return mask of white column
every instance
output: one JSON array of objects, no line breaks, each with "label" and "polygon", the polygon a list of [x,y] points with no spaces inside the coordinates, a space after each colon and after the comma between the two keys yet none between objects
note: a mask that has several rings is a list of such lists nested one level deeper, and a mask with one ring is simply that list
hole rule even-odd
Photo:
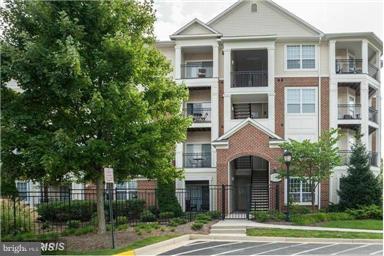
[{"label": "white column", "polygon": [[274,47],[270,47],[269,49],[268,47],[268,85],[270,89],[271,87],[271,91],[274,91],[274,83],[275,65],[275,49]]},{"label": "white column", "polygon": [[226,133],[231,128],[230,126],[231,114],[232,110],[231,105],[231,98],[230,94],[224,94],[224,133]]},{"label": "white column", "polygon": [[361,133],[363,134],[362,138],[362,142],[368,149],[369,143],[369,139],[368,118],[369,113],[368,109],[369,107],[368,88],[368,82],[365,80],[363,80],[360,85],[360,99],[361,107],[360,111],[361,119]]},{"label": "white column", "polygon": [[337,125],[338,115],[338,87],[337,83],[332,81],[333,82],[330,82],[329,102],[330,106],[330,113],[329,118],[330,124],[330,128],[337,128],[338,124]]},{"label": "white column", "polygon": [[364,39],[363,41],[362,39],[362,73],[367,74],[368,74],[368,41]]},{"label": "white column", "polygon": [[335,71],[336,63],[336,41],[334,40],[330,40],[329,43],[329,61],[330,65],[329,66],[330,70],[330,74],[331,76],[336,74],[336,69]]},{"label": "white column", "polygon": [[219,49],[218,45],[214,45],[212,46],[213,50],[213,76],[214,78],[218,78],[219,70]]},{"label": "white column", "polygon": [[175,166],[177,168],[182,168],[183,166],[183,143],[177,143],[176,145],[176,149]]},{"label": "white column", "polygon": [[379,162],[378,162],[380,165],[380,160],[382,156],[381,153],[381,138],[382,132],[381,134],[382,120],[381,116],[382,114],[382,110],[381,105],[382,107],[381,98],[381,91],[379,88],[376,93],[376,105],[378,112],[377,114],[378,128],[376,131],[376,150],[378,154],[378,158],[377,158]]},{"label": "white column", "polygon": [[[218,81],[216,81],[212,84],[211,89],[211,141],[212,141],[216,140],[219,136],[219,104]],[[212,151],[212,167],[216,167],[216,151],[215,147],[211,147]]]},{"label": "white column", "polygon": [[175,79],[180,79],[181,77],[181,65],[182,59],[181,61],[182,56],[181,51],[181,47],[179,46],[175,46]]},{"label": "white column", "polygon": [[379,69],[376,76],[377,79],[375,80],[381,81],[381,73],[380,69],[381,65],[380,54],[379,52],[376,52],[376,62],[375,64],[378,69]]},{"label": "white column", "polygon": [[275,93],[273,92],[268,94],[268,118],[270,121],[270,129],[275,132]]}]

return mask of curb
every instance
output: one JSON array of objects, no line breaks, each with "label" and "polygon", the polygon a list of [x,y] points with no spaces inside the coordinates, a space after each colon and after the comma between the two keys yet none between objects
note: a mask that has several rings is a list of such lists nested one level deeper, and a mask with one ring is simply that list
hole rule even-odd
[{"label": "curb", "polygon": [[167,240],[154,244],[150,245],[134,250],[134,254],[133,255],[139,256],[150,255],[159,254],[166,251],[173,249],[174,246],[175,248],[175,245],[179,246],[189,242],[191,240],[189,234]]},{"label": "curb", "polygon": [[382,244],[382,239],[353,239],[331,238],[304,238],[282,237],[274,237],[252,236],[231,236],[227,235],[223,236],[217,235],[207,235],[191,234],[189,239],[193,240],[197,239],[214,240],[245,241],[249,241],[282,242],[303,242],[334,243],[349,243],[353,244],[358,243],[375,243]]}]

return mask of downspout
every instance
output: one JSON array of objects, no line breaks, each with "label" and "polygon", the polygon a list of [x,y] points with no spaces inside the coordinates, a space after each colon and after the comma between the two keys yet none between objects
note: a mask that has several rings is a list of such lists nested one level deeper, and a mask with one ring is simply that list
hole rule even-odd
[{"label": "downspout", "polygon": [[[318,57],[318,135],[320,138],[321,134],[321,40],[323,36],[322,33],[319,38]],[[318,208],[320,211],[321,207],[321,184],[319,181],[318,190]]]}]

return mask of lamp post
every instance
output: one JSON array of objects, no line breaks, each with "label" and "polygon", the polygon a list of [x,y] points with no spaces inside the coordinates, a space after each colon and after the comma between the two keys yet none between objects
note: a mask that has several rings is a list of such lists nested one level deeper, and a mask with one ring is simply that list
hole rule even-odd
[{"label": "lamp post", "polygon": [[289,169],[292,158],[292,154],[287,150],[285,150],[283,155],[284,161],[286,165],[287,173],[287,206],[286,221],[290,221],[290,212],[289,208],[290,200],[290,176]]}]

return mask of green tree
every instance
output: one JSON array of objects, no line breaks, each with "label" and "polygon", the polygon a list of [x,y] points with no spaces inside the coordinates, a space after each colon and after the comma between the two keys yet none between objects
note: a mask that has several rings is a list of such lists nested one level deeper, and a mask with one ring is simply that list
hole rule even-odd
[{"label": "green tree", "polygon": [[338,193],[340,197],[340,206],[345,209],[348,208],[357,208],[363,205],[369,205],[373,204],[380,205],[382,198],[382,191],[380,181],[380,175],[376,178],[370,168],[369,154],[367,151],[365,146],[361,141],[361,135],[359,131],[356,134],[356,141],[352,148],[352,152],[349,161],[347,175],[340,178],[340,189]]},{"label": "green tree", "polygon": [[[2,127],[2,137],[6,138],[2,148],[3,172],[38,181],[51,182],[62,182],[71,178],[96,184],[98,224],[98,232],[106,232],[103,202],[103,167],[112,166],[118,180],[140,175],[151,178],[172,180],[182,175],[173,165],[175,144],[184,140],[190,121],[181,114],[180,107],[187,94],[186,88],[175,83],[169,75],[171,71],[170,64],[156,48],[153,27],[155,17],[152,3],[148,1],[118,0],[114,1],[7,1],[1,12],[2,21],[6,26],[2,35],[3,80],[1,85],[3,118]],[[13,78],[17,82],[23,93],[11,93],[4,85]],[[16,155],[11,152],[16,148],[21,153]]]},{"label": "green tree", "polygon": [[182,210],[180,205],[176,197],[175,184],[174,182],[167,182],[159,181],[158,184],[158,188],[157,193],[158,203],[160,212],[173,212],[176,217],[180,216],[182,214]]},{"label": "green tree", "polygon": [[[315,192],[320,182],[328,179],[332,172],[332,169],[340,163],[340,158],[338,153],[337,140],[338,140],[337,129],[331,129],[333,130],[323,132],[317,141],[304,140],[302,141],[290,140],[282,144],[281,147],[283,150],[287,150],[292,153],[292,158],[290,166],[290,176],[299,178],[302,181],[308,183],[311,193],[311,199],[312,211],[315,211]],[[280,171],[280,176],[286,176],[286,169]],[[284,163],[283,159],[279,160]]]}]

